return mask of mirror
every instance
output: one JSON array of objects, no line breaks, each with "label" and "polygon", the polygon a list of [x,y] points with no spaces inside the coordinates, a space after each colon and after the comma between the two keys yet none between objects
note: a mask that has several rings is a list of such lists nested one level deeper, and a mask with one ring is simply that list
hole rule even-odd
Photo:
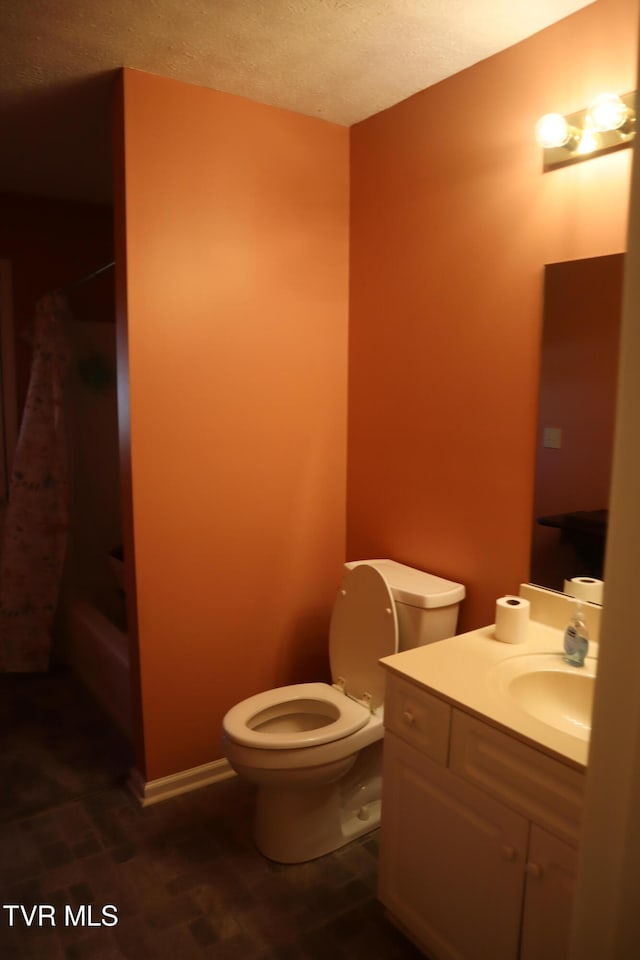
[{"label": "mirror", "polygon": [[623,253],[546,265],[544,272],[544,295],[533,524],[530,575],[531,583],[563,591],[564,581],[578,576],[602,579],[606,537],[615,416],[618,357],[622,303],[624,260]]}]

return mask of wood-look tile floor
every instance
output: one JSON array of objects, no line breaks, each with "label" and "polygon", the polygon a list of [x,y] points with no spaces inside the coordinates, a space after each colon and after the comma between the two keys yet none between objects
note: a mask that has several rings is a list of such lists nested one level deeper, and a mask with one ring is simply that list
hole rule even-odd
[{"label": "wood-look tile floor", "polygon": [[[206,958],[232,960],[354,958],[418,958],[422,956],[389,922],[375,896],[377,867],[377,831],[325,857],[302,865],[284,866],[268,862],[254,848],[251,837],[252,790],[236,778],[142,809],[120,781],[96,786],[94,774],[83,784],[82,769],[76,769],[71,780],[79,794],[27,812],[18,805],[14,816],[6,805],[0,828],[0,956],[5,960],[199,960]],[[1,730],[14,760],[21,735],[28,755],[33,755],[33,738],[45,743],[50,732],[31,723],[26,734],[18,722],[17,728]],[[75,706],[67,684],[64,704],[67,728]],[[2,765],[4,746],[0,747],[0,791],[10,791]],[[91,752],[88,744],[85,752],[75,749],[72,765]],[[37,750],[38,762],[47,765],[47,750]],[[27,926],[33,906],[45,908]],[[73,733],[81,739],[82,728]]]}]

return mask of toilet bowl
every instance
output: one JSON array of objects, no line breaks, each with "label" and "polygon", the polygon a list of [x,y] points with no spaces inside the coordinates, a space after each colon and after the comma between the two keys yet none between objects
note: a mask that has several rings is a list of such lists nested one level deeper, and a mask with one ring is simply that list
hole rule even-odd
[{"label": "toilet bowl", "polygon": [[[276,749],[246,746],[233,741],[224,732],[223,742],[228,760],[239,776],[258,786],[254,823],[254,842],[263,855],[279,863],[298,863],[313,859],[338,848],[350,840],[375,827],[380,820],[381,762],[383,723],[381,715],[365,714],[364,720],[353,733],[319,744]],[[327,685],[311,684],[314,688]]]},{"label": "toilet bowl", "polygon": [[[329,650],[333,683],[301,683],[259,693],[233,706],[223,718],[222,749],[235,772],[257,786],[254,837],[258,849],[269,859],[284,863],[297,863],[323,856],[378,825],[380,817],[383,723],[384,675],[378,660],[398,650],[399,635],[396,603],[387,579],[390,565],[414,574],[422,573],[389,561],[373,561],[347,565],[334,606],[330,625]],[[448,584],[459,599],[460,585],[422,574],[439,585]]]}]

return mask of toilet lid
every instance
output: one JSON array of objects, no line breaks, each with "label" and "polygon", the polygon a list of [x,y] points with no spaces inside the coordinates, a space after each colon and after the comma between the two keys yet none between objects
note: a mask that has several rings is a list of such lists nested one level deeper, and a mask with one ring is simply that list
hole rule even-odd
[{"label": "toilet lid", "polygon": [[366,564],[361,564],[346,572],[334,605],[330,628],[329,651],[333,683],[343,683],[347,695],[361,701],[370,699],[371,709],[375,709],[384,702],[384,670],[377,661],[398,651],[398,629],[396,612],[391,592],[384,578],[378,570]]}]

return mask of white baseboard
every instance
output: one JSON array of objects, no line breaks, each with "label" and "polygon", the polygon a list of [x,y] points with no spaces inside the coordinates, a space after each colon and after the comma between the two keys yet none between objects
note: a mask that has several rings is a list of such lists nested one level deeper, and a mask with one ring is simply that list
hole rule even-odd
[{"label": "white baseboard", "polygon": [[232,777],[236,775],[225,758],[175,773],[165,777],[150,781],[145,781],[141,773],[136,769],[132,770],[128,780],[128,787],[140,804],[145,807]]}]

